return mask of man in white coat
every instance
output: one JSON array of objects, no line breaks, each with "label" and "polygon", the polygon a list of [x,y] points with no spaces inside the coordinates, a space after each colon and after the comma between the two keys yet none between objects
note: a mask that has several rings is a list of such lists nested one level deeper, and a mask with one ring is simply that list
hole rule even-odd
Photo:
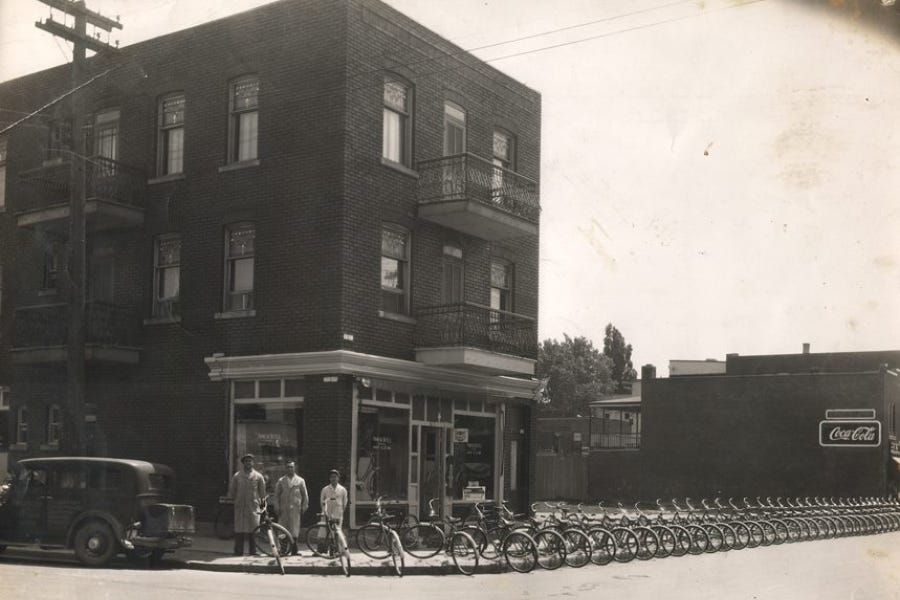
[{"label": "man in white coat", "polygon": [[229,486],[228,497],[234,501],[234,529],[235,535],[234,554],[240,557],[243,553],[244,541],[246,537],[249,541],[249,555],[256,554],[255,540],[252,535],[253,530],[259,525],[259,508],[266,495],[265,480],[259,472],[253,469],[254,459],[253,454],[246,454],[241,458],[242,468],[232,478]]},{"label": "man in white coat", "polygon": [[296,474],[296,464],[290,460],[286,465],[286,473],[277,482],[275,488],[275,507],[278,513],[279,523],[290,532],[294,540],[292,551],[295,555],[299,554],[297,548],[297,541],[300,535],[301,517],[307,511],[309,503],[307,488],[304,479]]}]

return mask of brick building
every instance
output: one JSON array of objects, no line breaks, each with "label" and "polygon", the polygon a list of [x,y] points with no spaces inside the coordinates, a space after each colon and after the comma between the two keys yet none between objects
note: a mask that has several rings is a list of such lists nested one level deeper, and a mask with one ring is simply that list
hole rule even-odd
[{"label": "brick building", "polygon": [[[81,92],[89,124],[87,149],[86,422],[91,453],[159,461],[177,468],[181,497],[209,515],[241,453],[253,452],[271,481],[284,459],[296,458],[312,489],[325,484],[328,468],[341,469],[353,503],[352,520],[380,494],[418,511],[430,497],[440,497],[445,510],[465,510],[464,501],[483,496],[524,505],[533,476],[530,436],[537,348],[540,130],[541,96],[380,2],[356,0],[282,0],[250,11],[89,58],[87,75],[98,78]],[[9,401],[9,457],[65,453],[73,430],[66,399],[66,337],[71,286],[67,280],[69,133],[56,105],[0,140],[0,266],[0,385]],[[0,84],[0,120],[5,125],[55,98],[69,88],[69,67],[62,66]]]}]

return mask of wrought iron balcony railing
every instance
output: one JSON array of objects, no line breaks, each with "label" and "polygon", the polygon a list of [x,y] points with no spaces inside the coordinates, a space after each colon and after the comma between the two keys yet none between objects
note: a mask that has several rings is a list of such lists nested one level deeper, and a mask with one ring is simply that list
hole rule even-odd
[{"label": "wrought iron balcony railing", "polygon": [[[103,200],[140,208],[143,207],[146,178],[141,170],[118,161],[99,156],[86,158],[85,165],[85,195],[87,200]],[[20,173],[22,179],[39,187],[44,193],[42,197],[28,206],[20,207],[25,210],[32,210],[67,201],[70,187],[70,172],[71,166],[69,162],[57,161]]]},{"label": "wrought iron balcony railing", "polygon": [[466,346],[533,359],[537,356],[537,340],[536,321],[531,317],[499,310],[472,303],[462,303],[421,308],[416,311],[417,324],[415,334],[415,346],[419,348],[455,346]]},{"label": "wrought iron balcony railing", "polygon": [[462,154],[418,162],[418,204],[427,204],[465,200],[474,201],[518,217],[534,224],[538,224],[540,212],[538,186],[536,182],[518,173],[495,165],[487,160],[472,154]]},{"label": "wrought iron balcony railing", "polygon": [[[17,308],[15,312],[13,346],[19,349],[64,346],[68,344],[70,305],[61,303]],[[139,343],[140,325],[135,309],[104,302],[94,301],[86,304],[85,311],[85,341],[89,344],[126,347],[137,347]]]}]

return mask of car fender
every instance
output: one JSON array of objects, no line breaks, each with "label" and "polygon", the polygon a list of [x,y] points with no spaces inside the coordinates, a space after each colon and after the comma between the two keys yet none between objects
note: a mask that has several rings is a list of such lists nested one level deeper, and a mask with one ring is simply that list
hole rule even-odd
[{"label": "car fender", "polygon": [[73,548],[75,535],[80,526],[90,520],[100,520],[108,524],[112,528],[115,538],[121,542],[125,537],[125,533],[124,528],[117,518],[108,512],[99,510],[90,510],[79,514],[73,521],[69,528],[66,540],[66,547]]}]

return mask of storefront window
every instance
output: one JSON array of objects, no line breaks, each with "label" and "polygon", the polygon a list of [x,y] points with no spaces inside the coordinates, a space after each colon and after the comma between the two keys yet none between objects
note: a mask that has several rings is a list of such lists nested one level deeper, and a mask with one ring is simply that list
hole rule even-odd
[{"label": "storefront window", "polygon": [[358,424],[358,446],[356,488],[356,501],[373,501],[381,495],[390,500],[406,500],[408,495],[409,425],[409,410],[362,405],[360,409]]},{"label": "storefront window", "polygon": [[453,476],[452,491],[453,499],[464,500],[464,489],[469,488],[484,487],[485,499],[494,499],[494,460],[495,418],[466,415],[456,415],[454,421],[455,432],[466,432],[462,437],[468,440],[464,442],[456,441],[459,437],[454,437],[453,450],[450,460]]},{"label": "storefront window", "polygon": [[235,413],[235,463],[243,455],[249,453],[255,456],[255,468],[266,477],[267,488],[273,489],[276,481],[283,473],[285,463],[290,460],[299,461],[298,469],[302,471],[302,448],[303,414],[302,408],[296,403],[274,403],[235,404]]}]

